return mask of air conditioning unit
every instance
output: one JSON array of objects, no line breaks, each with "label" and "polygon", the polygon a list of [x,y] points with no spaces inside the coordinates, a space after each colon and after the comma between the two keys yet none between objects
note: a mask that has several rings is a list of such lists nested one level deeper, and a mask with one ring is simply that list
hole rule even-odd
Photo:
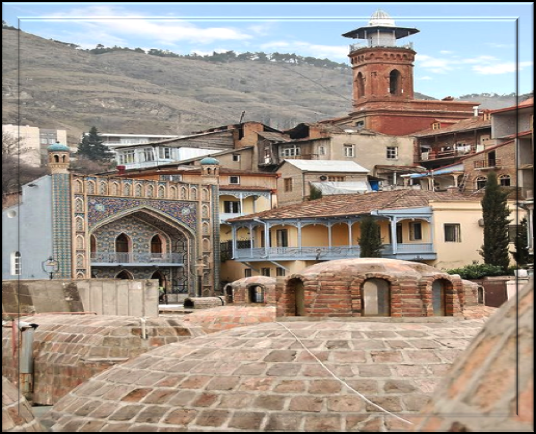
[{"label": "air conditioning unit", "polygon": [[325,175],[322,175],[319,177],[320,181],[325,181],[329,178]]}]

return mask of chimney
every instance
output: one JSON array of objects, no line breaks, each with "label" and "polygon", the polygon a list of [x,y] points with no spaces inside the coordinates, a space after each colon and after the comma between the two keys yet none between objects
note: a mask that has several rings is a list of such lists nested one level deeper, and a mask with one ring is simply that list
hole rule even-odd
[{"label": "chimney", "polygon": [[472,107],[473,109],[473,113],[475,117],[478,117],[479,113],[478,106],[474,106]]},{"label": "chimney", "polygon": [[121,175],[125,174],[125,172],[126,166],[122,165],[120,165],[116,166],[116,167],[118,171],[118,174]]}]

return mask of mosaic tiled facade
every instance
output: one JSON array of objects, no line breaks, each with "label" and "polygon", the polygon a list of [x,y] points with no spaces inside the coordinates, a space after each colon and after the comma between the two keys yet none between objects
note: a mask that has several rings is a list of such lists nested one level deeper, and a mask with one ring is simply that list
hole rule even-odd
[{"label": "mosaic tiled facade", "polygon": [[[136,279],[159,278],[168,293],[190,292],[211,295],[220,282],[214,266],[219,250],[218,179],[214,166],[206,170],[200,184],[97,176],[82,176],[69,173],[69,153],[59,148],[48,154],[52,175],[53,239],[54,257],[60,265],[55,278],[131,278]],[[119,236],[124,244],[117,242]]]}]

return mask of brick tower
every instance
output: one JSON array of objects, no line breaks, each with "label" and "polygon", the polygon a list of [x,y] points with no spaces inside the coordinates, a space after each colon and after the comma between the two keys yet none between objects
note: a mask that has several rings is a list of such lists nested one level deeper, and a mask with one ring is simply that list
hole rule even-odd
[{"label": "brick tower", "polygon": [[342,35],[350,38],[367,40],[366,44],[357,44],[351,45],[349,55],[353,69],[353,105],[356,109],[366,100],[387,98],[391,100],[413,99],[414,95],[413,86],[413,62],[416,54],[411,43],[401,46],[396,45],[397,40],[419,32],[419,30],[412,28],[396,27],[393,19],[384,11],[378,10],[372,15],[368,26],[359,28]]},{"label": "brick tower", "polygon": [[413,65],[416,53],[410,42],[405,45],[397,45],[397,40],[418,33],[419,29],[396,26],[394,20],[384,11],[378,10],[371,17],[367,26],[353,30],[342,35],[349,38],[366,40],[365,43],[351,45],[349,54],[353,71],[353,110],[348,116],[332,120],[322,121],[322,123],[331,123],[351,128],[357,127],[392,135],[407,135],[429,128],[437,119],[448,120],[453,122],[472,117],[475,103],[464,101],[455,101],[451,96],[440,100],[414,100]]}]

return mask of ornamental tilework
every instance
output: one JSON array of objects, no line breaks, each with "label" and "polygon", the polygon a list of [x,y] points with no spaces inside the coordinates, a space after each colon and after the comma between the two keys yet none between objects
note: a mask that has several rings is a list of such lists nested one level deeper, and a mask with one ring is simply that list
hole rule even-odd
[{"label": "ornamental tilework", "polygon": [[176,220],[180,221],[190,228],[195,231],[197,219],[197,207],[195,203],[183,201],[174,201],[145,199],[102,197],[97,196],[89,198],[88,215],[88,220],[90,228],[94,227],[98,223],[118,213],[146,206],[160,211]]},{"label": "ornamental tilework", "polygon": [[70,181],[69,174],[57,173],[52,176],[53,223],[53,255],[59,264],[58,270],[55,274],[55,278],[68,278],[72,277],[71,268],[72,259],[71,252],[71,207]]},{"label": "ornamental tilework", "polygon": [[98,252],[115,252],[115,240],[122,232],[132,240],[132,253],[149,253],[151,250],[151,240],[155,235],[159,235],[165,242],[165,253],[170,251],[171,241],[165,232],[158,230],[154,227],[132,216],[127,216],[103,226],[96,230],[93,234],[96,240]]}]

